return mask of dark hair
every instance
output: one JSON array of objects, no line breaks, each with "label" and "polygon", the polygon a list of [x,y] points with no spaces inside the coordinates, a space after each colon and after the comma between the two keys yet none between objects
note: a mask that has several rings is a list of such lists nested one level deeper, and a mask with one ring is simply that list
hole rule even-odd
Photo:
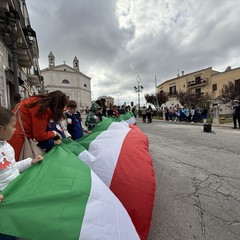
[{"label": "dark hair", "polygon": [[40,98],[34,102],[29,104],[25,104],[24,106],[29,108],[34,107],[37,105],[40,105],[40,107],[37,113],[36,112],[36,116],[41,117],[45,114],[49,107],[52,113],[52,118],[54,121],[55,122],[59,122],[64,116],[63,110],[65,106],[66,106],[68,102],[68,98],[65,93],[62,92],[58,90],[45,94],[40,94],[33,97],[35,97]]},{"label": "dark hair", "polygon": [[102,109],[102,101],[100,100],[96,100],[96,102],[94,103],[97,103]]},{"label": "dark hair", "polygon": [[67,104],[67,107],[76,108],[77,106],[77,105],[76,101],[72,100],[69,100]]},{"label": "dark hair", "polygon": [[0,124],[1,126],[5,126],[9,123],[11,119],[14,115],[14,113],[7,109],[1,106],[0,107]]}]

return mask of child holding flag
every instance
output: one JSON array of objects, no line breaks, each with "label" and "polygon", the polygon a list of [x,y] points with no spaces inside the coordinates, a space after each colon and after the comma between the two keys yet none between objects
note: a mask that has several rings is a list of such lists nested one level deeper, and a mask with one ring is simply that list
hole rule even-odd
[{"label": "child holding flag", "polygon": [[[43,160],[43,157],[39,155],[34,159],[28,158],[19,162],[15,162],[15,153],[13,148],[6,140],[10,139],[16,129],[16,117],[12,112],[5,108],[0,106],[0,192],[13,180],[23,171],[30,167],[31,165]],[[0,239],[13,240],[17,238],[10,236],[0,233]],[[3,200],[4,196],[0,194],[0,204],[2,200]]]},{"label": "child holding flag", "polygon": [[[39,155],[35,158],[34,159],[28,158],[24,160],[17,162],[15,160],[15,153],[13,147],[5,140],[9,140],[12,136],[16,128],[16,118],[14,114],[9,110],[1,106],[0,107],[0,191],[1,191],[13,180],[23,171],[27,169],[32,165],[37,163],[38,162],[43,160],[43,157]],[[3,199],[2,195],[0,195],[0,201]]]}]

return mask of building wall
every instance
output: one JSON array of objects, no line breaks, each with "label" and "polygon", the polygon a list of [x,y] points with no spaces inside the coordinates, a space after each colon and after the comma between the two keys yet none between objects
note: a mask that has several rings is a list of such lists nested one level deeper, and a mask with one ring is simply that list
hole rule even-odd
[{"label": "building wall", "polygon": [[[170,87],[175,86],[176,86],[176,91],[187,91],[188,89],[192,91],[195,91],[195,89],[200,88],[201,88],[201,92],[206,93],[207,91],[208,93],[211,88],[211,86],[212,82],[211,77],[213,73],[211,66],[210,68],[208,68],[193,72],[188,74],[184,74],[175,78],[168,80],[161,84],[157,87],[159,92],[160,91],[163,90],[164,92],[169,93],[170,91],[169,92]],[[192,85],[190,84],[196,81],[194,80],[198,77],[202,78],[200,79],[205,79],[207,82],[207,84],[197,85]]]},{"label": "building wall", "polygon": [[240,68],[234,68],[236,69],[232,69],[212,76],[212,84],[216,84],[217,85],[216,96],[219,96],[221,93],[221,89],[222,89],[224,85],[228,84],[229,82],[233,82],[235,85],[235,80],[239,80],[240,78]]},{"label": "building wall", "polygon": [[[210,94],[214,94],[214,97],[218,97],[221,93],[221,89],[223,88],[223,85],[228,84],[229,80],[235,84],[235,80],[239,80],[240,78],[240,68],[230,69],[227,70],[223,72],[219,72],[212,70],[212,67],[211,67],[197,71],[168,80],[158,86],[156,90],[160,91],[162,90],[167,93],[171,92],[169,90],[171,86],[176,86],[176,91],[185,91],[189,90],[195,93],[196,89],[200,89],[203,94],[209,93]],[[196,83],[198,76],[201,80],[200,84],[196,84]],[[174,94],[169,96],[171,98],[175,98]],[[214,84],[217,89],[212,89]]]},{"label": "building wall", "polygon": [[6,78],[5,71],[8,67],[8,51],[7,49],[1,41],[0,42],[0,105],[8,108],[9,107],[10,107],[9,99],[7,95],[8,95],[7,84]]},{"label": "building wall", "polygon": [[82,73],[75,70],[69,66],[64,64],[59,66],[48,68],[41,71],[41,74],[44,78],[44,86],[45,90],[50,91],[60,90],[67,94],[71,100],[75,100],[77,103],[79,108],[84,108],[87,106],[91,107],[91,85],[90,78]]},{"label": "building wall", "polygon": [[[28,71],[33,67],[38,69],[38,56],[39,56],[36,33],[31,27],[27,7],[24,1],[17,0],[13,1],[2,1],[0,12],[1,17],[0,32],[0,104],[10,109],[19,101],[19,96],[26,97],[35,93],[43,86],[39,74],[33,74],[34,82],[31,81],[31,77]],[[31,35],[34,39],[33,42],[29,40]],[[12,24],[8,24],[10,20]]]}]

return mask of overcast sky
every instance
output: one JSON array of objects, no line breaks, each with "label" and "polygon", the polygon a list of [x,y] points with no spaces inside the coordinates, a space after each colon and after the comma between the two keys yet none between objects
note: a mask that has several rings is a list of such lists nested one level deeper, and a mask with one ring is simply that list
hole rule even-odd
[{"label": "overcast sky", "polygon": [[234,0],[114,0],[43,0],[39,1],[33,0],[26,0],[32,28],[36,31],[40,54],[39,62],[41,69],[48,67],[48,55],[51,50],[55,56],[55,63],[60,66],[65,60],[67,65],[72,66],[73,58],[77,56],[80,63],[80,71],[91,78],[92,100],[96,99],[100,96],[111,96],[115,98],[115,104],[129,103],[133,101],[137,105],[137,94],[134,90],[134,86],[137,86],[137,76],[139,75],[141,80],[140,84],[144,87],[141,97],[141,105],[145,104],[144,93],[155,93],[155,75],[158,84],[177,76],[178,71],[188,73],[212,66],[214,70],[223,71],[229,66],[233,68],[240,67],[240,0]]}]

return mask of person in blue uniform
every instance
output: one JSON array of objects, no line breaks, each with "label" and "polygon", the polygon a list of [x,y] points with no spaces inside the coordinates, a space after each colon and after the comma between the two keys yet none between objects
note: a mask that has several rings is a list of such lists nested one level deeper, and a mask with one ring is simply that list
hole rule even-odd
[{"label": "person in blue uniform", "polygon": [[83,133],[85,129],[82,127],[81,118],[80,112],[77,111],[77,105],[76,101],[70,99],[67,105],[67,110],[63,113],[65,113],[66,118],[61,124],[64,130],[64,132],[67,138],[71,138],[72,140],[76,140],[82,137],[83,137]]}]

